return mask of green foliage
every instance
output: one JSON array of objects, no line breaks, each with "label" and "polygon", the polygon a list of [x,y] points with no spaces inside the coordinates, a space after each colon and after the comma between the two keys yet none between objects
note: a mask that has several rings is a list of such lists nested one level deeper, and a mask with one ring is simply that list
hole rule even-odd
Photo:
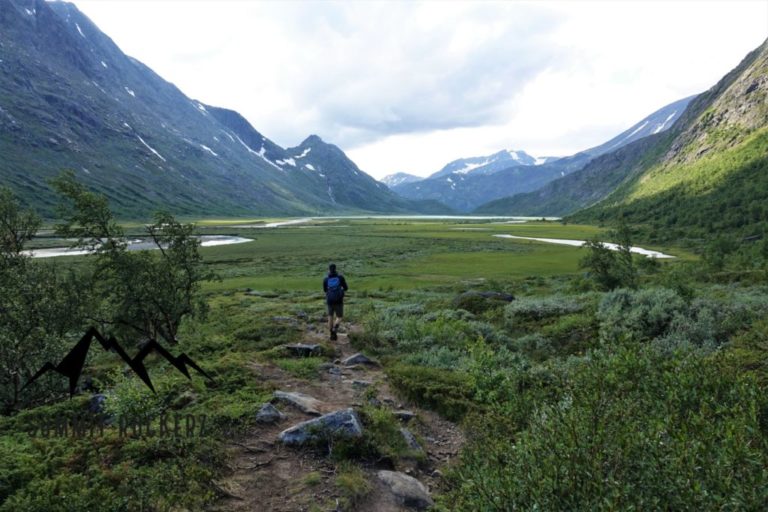
[{"label": "green foliage", "polygon": [[161,338],[173,344],[177,342],[178,329],[184,317],[202,316],[208,307],[200,294],[201,282],[214,279],[213,273],[204,269],[199,251],[200,242],[192,236],[194,225],[178,223],[170,214],[160,212],[155,215],[155,222],[146,227],[146,233],[158,251],[129,251],[122,228],[118,226],[109,209],[106,198],[90,191],[76,181],[72,173],[65,173],[53,181],[54,187],[69,202],[62,204],[60,215],[66,220],[56,228],[59,235],[78,238],[78,245],[96,250],[96,267],[92,282],[97,295],[103,300],[95,319],[100,323],[111,325],[116,332],[124,337],[134,338],[142,336],[151,339]]},{"label": "green foliage", "polygon": [[358,506],[373,489],[372,485],[367,479],[364,473],[360,467],[350,462],[348,462],[341,465],[337,476],[335,482],[342,496],[342,510],[356,510]]},{"label": "green foliage", "polygon": [[327,359],[320,357],[304,357],[300,358],[280,358],[272,360],[278,367],[299,378],[310,379],[318,377],[321,365],[327,362]]},{"label": "green foliage", "polygon": [[390,381],[397,391],[407,399],[426,407],[433,409],[449,419],[456,420],[460,419],[475,407],[471,399],[473,392],[469,376],[463,373],[401,364],[397,364],[387,367],[386,371]]},{"label": "green foliage", "polygon": [[549,318],[578,312],[583,310],[589,302],[589,296],[568,296],[552,295],[543,297],[525,297],[517,299],[505,307],[505,315],[508,323],[513,327],[528,322],[534,322]]},{"label": "green foliage", "polygon": [[673,358],[633,344],[614,350],[600,350],[572,371],[568,387],[554,400],[538,404],[526,428],[513,436],[498,436],[496,426],[502,418],[488,417],[495,423],[474,430],[479,433],[451,477],[453,487],[441,504],[448,510],[642,510],[654,509],[681,510],[757,510],[766,502],[768,447],[757,413],[768,405],[763,391],[752,378],[728,370],[719,361],[680,352]]},{"label": "green foliage", "polygon": [[46,361],[58,359],[68,337],[83,324],[85,296],[78,282],[79,277],[74,270],[63,270],[56,266],[34,261],[24,252],[26,242],[34,236],[40,225],[40,220],[33,211],[22,209],[13,195],[6,189],[0,187],[0,412],[7,414],[21,407],[35,403],[60,394],[63,390],[58,381],[43,378],[21,392],[24,384]]},{"label": "green foliage", "polygon": [[127,374],[120,370],[114,370],[111,375],[112,384],[106,393],[105,410],[106,414],[113,417],[116,422],[124,421],[126,424],[143,422],[154,420],[164,411],[163,394],[162,387],[159,393],[153,393],[141,380],[131,373]]},{"label": "green foliage", "polygon": [[631,249],[632,245],[629,227],[622,221],[617,230],[611,234],[617,241],[617,250],[613,251],[597,239],[587,241],[584,246],[588,252],[580,262],[579,267],[589,270],[591,276],[602,290],[610,290],[620,287],[636,288],[637,284],[637,270],[634,265]]},{"label": "green foliage", "polygon": [[620,289],[607,293],[601,301],[597,315],[600,325],[600,339],[606,343],[611,343],[624,338],[636,341],[648,341],[667,333],[676,315],[683,314],[686,310],[687,306],[684,300],[672,290],[661,288],[636,290]]},{"label": "green foliage", "polygon": [[766,193],[768,189],[768,130],[764,127],[751,132],[741,141],[731,147],[717,151],[711,151],[711,147],[701,148],[703,156],[682,162],[674,160],[658,165],[621,186],[603,202],[574,214],[571,220],[585,222],[623,218],[628,222],[639,225],[651,222],[658,240],[665,241],[726,235],[752,236],[763,231],[768,212]]}]

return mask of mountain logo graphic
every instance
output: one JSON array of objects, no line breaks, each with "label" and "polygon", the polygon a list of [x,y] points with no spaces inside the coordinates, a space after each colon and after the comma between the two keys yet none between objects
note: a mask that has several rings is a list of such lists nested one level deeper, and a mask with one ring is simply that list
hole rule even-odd
[{"label": "mountain logo graphic", "polygon": [[31,384],[48,371],[54,371],[69,378],[69,385],[70,397],[73,396],[92,342],[94,338],[101,344],[102,348],[108,352],[114,350],[129,366],[154,393],[155,391],[143,361],[152,351],[157,352],[189,379],[191,380],[188,367],[192,368],[213,382],[213,379],[184,353],[175,357],[154,339],[144,345],[135,357],[130,358],[113,336],[106,338],[92,326],[58,365],[54,365],[50,362],[46,362],[28,381],[22,388],[22,390]]}]

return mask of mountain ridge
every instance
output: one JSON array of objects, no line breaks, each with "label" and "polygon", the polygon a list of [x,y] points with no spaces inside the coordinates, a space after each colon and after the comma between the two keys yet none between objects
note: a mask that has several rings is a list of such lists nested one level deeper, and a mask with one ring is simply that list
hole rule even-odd
[{"label": "mountain ridge", "polygon": [[[346,171],[350,164],[343,153],[326,161],[326,175],[336,174],[335,164],[346,180],[331,179],[332,194],[328,193],[329,181],[306,168],[287,165],[292,155],[257,131],[244,117],[230,109],[214,107],[192,99],[137,60],[124,54],[116,44],[71,3],[36,0],[0,0],[0,30],[5,36],[0,43],[0,152],[4,157],[0,164],[0,178],[25,202],[47,217],[54,217],[57,198],[46,182],[63,169],[73,169],[80,180],[108,197],[116,212],[126,218],[146,218],[151,211],[161,208],[182,215],[294,215],[372,211],[419,212],[423,206],[432,211],[440,205],[412,202],[401,198],[354,166],[357,173]],[[342,188],[356,189],[354,193],[344,194]]]},{"label": "mountain ridge", "polygon": [[[518,163],[504,165],[507,161],[501,161],[501,166],[492,161],[484,173],[481,166],[467,174],[457,173],[455,169],[471,160],[475,162],[491,157],[476,157],[456,160],[425,180],[393,186],[393,190],[404,197],[412,199],[427,198],[439,201],[464,212],[487,211],[485,204],[522,193],[534,193],[551,182],[584,168],[590,161],[606,153],[617,150],[647,136],[666,132],[683,114],[685,108],[696,96],[690,96],[667,105],[655,111],[605,143],[566,157],[549,157],[525,160],[526,164]],[[504,150],[491,156],[503,154]],[[496,208],[495,202],[490,208]]]}]

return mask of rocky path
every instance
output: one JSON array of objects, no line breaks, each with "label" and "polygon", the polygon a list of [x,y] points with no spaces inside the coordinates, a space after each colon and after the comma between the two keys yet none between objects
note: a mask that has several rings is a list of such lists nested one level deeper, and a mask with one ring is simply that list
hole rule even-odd
[{"label": "rocky path", "polygon": [[[277,391],[270,407],[264,407],[264,423],[259,423],[241,438],[231,440],[228,446],[229,475],[215,483],[223,497],[210,511],[250,511],[279,512],[356,510],[370,512],[389,512],[413,510],[426,508],[423,494],[439,490],[443,468],[457,455],[464,440],[457,426],[432,413],[399,401],[389,387],[385,373],[378,364],[356,364],[349,359],[357,353],[349,344],[346,332],[340,332],[338,341],[328,341],[322,324],[309,324],[301,344],[309,345],[322,343],[336,350],[335,359],[321,367],[320,376],[312,380],[299,379],[270,363],[250,363],[255,376]],[[345,497],[336,484],[338,469],[332,460],[318,450],[289,446],[278,438],[282,432],[302,422],[318,418],[337,411],[355,410],[371,399],[400,414],[403,428],[416,435],[421,441],[426,457],[421,463],[399,463],[397,468],[386,462],[365,461],[359,462],[371,490],[351,508],[341,509]],[[254,404],[254,415],[258,410],[260,404]]]}]

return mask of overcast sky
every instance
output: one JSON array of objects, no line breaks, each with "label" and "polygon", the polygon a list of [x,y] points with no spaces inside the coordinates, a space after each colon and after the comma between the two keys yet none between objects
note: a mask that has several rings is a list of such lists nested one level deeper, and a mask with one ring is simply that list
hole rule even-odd
[{"label": "overcast sky", "polygon": [[363,170],[378,178],[398,170],[426,176],[456,158],[489,154],[502,149],[522,149],[535,156],[563,156],[605,142],[658,108],[711,86],[768,37],[768,0],[683,1],[449,2],[149,0],[73,0],[76,5],[123,49],[196,100],[239,111],[262,133],[284,147],[295,146],[312,133],[342,148]]}]

